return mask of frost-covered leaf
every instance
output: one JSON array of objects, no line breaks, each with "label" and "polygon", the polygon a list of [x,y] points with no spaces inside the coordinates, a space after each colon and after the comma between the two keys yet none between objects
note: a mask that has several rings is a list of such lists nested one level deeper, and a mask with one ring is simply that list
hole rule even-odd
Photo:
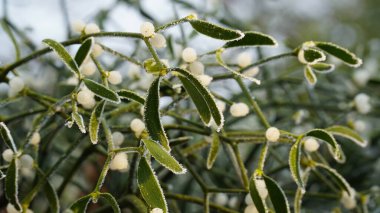
[{"label": "frost-covered leaf", "polygon": [[44,43],[55,52],[70,70],[79,76],[80,76],[80,72],[77,64],[73,58],[71,56],[66,50],[62,44],[51,39],[46,39],[42,41]]},{"label": "frost-covered leaf", "polygon": [[316,168],[317,168],[321,169],[329,174],[329,176],[333,178],[334,180],[331,182],[336,184],[340,187],[339,188],[347,192],[349,194],[347,195],[352,195],[352,188],[349,184],[345,179],[344,177],[339,174],[336,170],[324,164],[318,163],[315,164]]},{"label": "frost-covered leaf", "polygon": [[315,74],[311,68],[307,65],[306,64],[304,71],[304,76],[310,86],[314,86],[317,82],[317,78]]},{"label": "frost-covered leaf", "polygon": [[166,150],[161,145],[154,141],[150,139],[142,139],[143,142],[151,155],[162,165],[171,171],[176,174],[182,174],[186,172],[186,169],[180,164],[178,162],[174,157],[170,155],[170,153]]},{"label": "frost-covered leaf", "polygon": [[363,139],[360,135],[353,130],[347,127],[338,125],[336,125],[325,129],[329,132],[334,135],[340,136],[350,140],[360,146],[364,147],[367,145],[367,141]]},{"label": "frost-covered leaf", "polygon": [[73,203],[70,208],[73,212],[74,213],[82,213],[86,212],[87,207],[89,203],[92,198],[91,195],[87,195],[83,197],[82,197]]},{"label": "frost-covered leaf", "polygon": [[17,210],[21,210],[21,206],[19,202],[18,195],[18,160],[15,158],[13,158],[8,167],[5,180],[5,195],[7,199]]},{"label": "frost-covered leaf", "polygon": [[239,47],[258,46],[276,46],[277,44],[276,40],[271,36],[269,35],[258,32],[252,31],[247,31],[249,32],[244,32],[244,37],[240,39],[231,41],[229,41],[223,46],[224,48]]},{"label": "frost-covered leaf", "polygon": [[[177,68],[170,69],[188,79],[191,83],[199,92],[207,104],[213,118],[215,122],[218,127],[218,130],[222,128],[224,123],[224,118],[222,113],[219,109],[216,104],[215,99],[208,89],[202,85],[196,77],[187,71]],[[193,100],[194,102],[198,100]],[[198,111],[200,110],[202,109],[198,109]]]},{"label": "frost-covered leaf", "polygon": [[218,155],[219,147],[220,143],[220,139],[217,133],[218,132],[213,132],[213,138],[208,155],[207,160],[207,168],[210,169],[212,168],[215,161]]},{"label": "frost-covered leaf", "polygon": [[94,93],[97,96],[108,101],[115,103],[120,103],[120,99],[117,93],[101,84],[89,79],[83,79],[84,83],[88,89]]},{"label": "frost-covered leaf", "polygon": [[340,150],[339,145],[336,141],[333,135],[327,131],[322,129],[314,129],[304,134],[307,136],[315,137],[316,138],[326,142],[330,145],[331,145],[334,151],[334,155],[333,155],[335,159],[339,159],[341,154],[341,148]]},{"label": "frost-covered leaf", "polygon": [[15,144],[12,136],[8,128],[5,124],[6,123],[0,122],[0,131],[1,137],[2,139],[9,148],[15,153],[17,152],[17,148]]},{"label": "frost-covered leaf", "polygon": [[147,95],[144,107],[144,121],[149,134],[152,140],[159,141],[166,150],[170,150],[169,141],[167,137],[163,127],[161,123],[159,108],[159,104],[160,94],[159,95],[160,83],[161,77],[157,77],[152,83],[147,93]]},{"label": "frost-covered leaf", "polygon": [[160,186],[157,178],[153,170],[147,161],[146,157],[141,157],[138,167],[137,176],[137,180],[139,189],[142,196],[151,209],[155,208],[159,208],[163,210],[164,213],[168,212],[167,211],[167,206],[166,202],[161,186]]},{"label": "frost-covered leaf", "polygon": [[107,202],[112,208],[114,213],[121,213],[120,208],[115,198],[109,193],[100,193],[99,195],[100,197],[105,199]]},{"label": "frost-covered leaf", "polygon": [[335,65],[326,63],[319,62],[321,63],[316,63],[309,66],[313,69],[313,70],[319,73],[325,74],[331,72],[335,69]]},{"label": "frost-covered leaf", "polygon": [[327,42],[314,42],[316,46],[317,47],[322,50],[332,55],[341,60],[348,65],[353,67],[357,67],[361,65],[363,61],[354,54],[348,50],[333,43]]},{"label": "frost-covered leaf", "polygon": [[299,187],[303,189],[305,188],[301,174],[301,167],[300,163],[301,157],[301,145],[302,137],[299,137],[295,143],[292,146],[290,150],[289,157],[289,163],[290,171],[294,180],[298,186]]},{"label": "frost-covered leaf", "polygon": [[135,101],[143,105],[145,104],[145,99],[133,91],[124,89],[117,91],[118,96],[119,94],[120,99],[125,99]]},{"label": "frost-covered leaf", "polygon": [[48,180],[44,180],[46,181],[44,185],[44,192],[46,196],[48,201],[49,201],[50,211],[50,212],[54,213],[58,213],[60,212],[60,208],[59,199],[55,189],[54,188]]},{"label": "frost-covered leaf", "polygon": [[193,101],[202,120],[206,125],[210,125],[211,116],[211,112],[207,103],[205,99],[202,95],[200,91],[196,88],[190,80],[184,76],[180,75],[178,75],[178,77],[182,83],[186,91],[189,95]]},{"label": "frost-covered leaf", "polygon": [[266,209],[267,209],[265,202],[260,195],[256,186],[256,178],[262,178],[262,176],[258,177],[256,173],[251,177],[249,185],[249,191],[252,198],[254,204],[256,208],[259,213],[266,213]]},{"label": "frost-covered leaf", "polygon": [[273,206],[275,210],[275,212],[290,213],[290,210],[288,201],[284,192],[278,184],[271,178],[269,176],[263,175],[264,180],[268,191],[268,194],[271,200]]},{"label": "frost-covered leaf", "polygon": [[326,57],[324,53],[323,52],[316,49],[311,48],[307,48],[305,49],[300,49],[298,53],[298,58],[301,63],[308,64],[313,64],[326,60]]},{"label": "frost-covered leaf", "polygon": [[104,109],[105,105],[105,101],[103,100],[96,105],[91,114],[89,125],[89,131],[90,139],[93,144],[96,144],[98,141],[98,134],[100,122]]},{"label": "frost-covered leaf", "polygon": [[200,33],[213,38],[223,40],[233,40],[241,38],[244,34],[241,31],[235,30],[230,29],[213,24],[203,20],[202,20],[195,19],[190,21],[190,23],[194,30],[195,30]]},{"label": "frost-covered leaf", "polygon": [[95,38],[91,37],[85,40],[79,48],[74,58],[75,61],[78,67],[80,67],[86,58],[90,55],[92,48],[92,47],[94,43],[94,39]]},{"label": "frost-covered leaf", "polygon": [[72,119],[77,125],[79,129],[82,133],[86,133],[86,131],[84,121],[82,115],[81,115],[77,112],[72,112]]}]

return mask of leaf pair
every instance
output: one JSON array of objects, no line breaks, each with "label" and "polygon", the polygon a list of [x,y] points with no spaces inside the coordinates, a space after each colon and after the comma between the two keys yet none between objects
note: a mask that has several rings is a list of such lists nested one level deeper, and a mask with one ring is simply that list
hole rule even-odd
[{"label": "leaf pair", "polygon": [[[86,212],[88,204],[92,199],[93,198],[91,194],[90,194],[83,197],[82,197],[76,201],[71,205],[70,210],[74,212],[72,213],[81,213]],[[119,206],[115,198],[109,193],[100,193],[97,195],[101,198],[102,198],[107,201],[107,202],[112,208],[114,213],[120,213],[121,211]]]},{"label": "leaf pair", "polygon": [[189,72],[179,68],[170,69],[175,72],[175,73],[182,83],[185,89],[193,101],[203,122],[208,126],[211,125],[212,119],[211,121],[211,117],[217,126],[217,132],[223,127],[224,122],[224,118],[222,113],[217,106],[215,100],[213,96],[207,88],[203,86],[195,76]]},{"label": "leaf pair", "polygon": [[267,188],[269,197],[273,206],[275,210],[275,212],[283,212],[290,213],[290,210],[288,202],[284,192],[281,188],[276,182],[276,181],[269,177],[270,176],[262,175],[257,175],[256,173],[251,177],[249,186],[250,194],[257,210],[260,213],[266,213],[267,211],[267,207],[264,199],[260,196],[259,191],[258,191],[256,182],[260,179],[260,182],[262,178]]}]

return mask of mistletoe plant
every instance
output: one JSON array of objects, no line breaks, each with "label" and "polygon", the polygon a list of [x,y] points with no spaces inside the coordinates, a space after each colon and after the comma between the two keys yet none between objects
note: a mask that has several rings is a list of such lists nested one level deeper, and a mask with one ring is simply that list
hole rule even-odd
[{"label": "mistletoe plant", "polygon": [[[288,128],[274,127],[276,122],[262,110],[258,99],[253,94],[256,88],[265,85],[275,88],[276,81],[256,79],[260,67],[282,58],[295,58],[303,68],[303,75],[309,91],[316,87],[318,76],[334,71],[335,65],[327,58],[332,56],[351,67],[358,67],[363,62],[348,50],[335,44],[321,41],[307,41],[290,51],[253,62],[246,54],[239,55],[237,64],[226,62],[226,53],[249,48],[277,47],[277,42],[272,36],[256,31],[241,31],[224,27],[198,18],[193,14],[155,28],[151,22],[142,23],[140,33],[128,32],[102,32],[96,24],[74,23],[74,28],[82,35],[63,42],[47,39],[42,41],[47,47],[34,52],[0,68],[0,80],[9,84],[9,98],[2,99],[1,134],[4,159],[1,170],[9,212],[43,211],[36,205],[42,191],[48,200],[50,212],[85,212],[89,207],[96,212],[121,212],[124,207],[136,212],[182,212],[176,201],[203,205],[203,212],[260,212],[301,212],[304,196],[318,196],[341,201],[345,208],[361,210],[365,208],[364,195],[357,192],[330,164],[325,152],[319,150],[321,144],[327,148],[338,163],[343,163],[346,158],[338,141],[345,138],[363,148],[368,143],[351,128],[340,124],[309,129],[295,134]],[[48,57],[53,52],[59,59],[49,60],[43,65],[57,68],[68,84],[51,95],[38,92],[27,86],[17,72],[19,67],[40,57]],[[181,58],[172,57],[170,61],[161,58],[162,48],[175,56],[174,40],[164,36],[164,31],[178,25],[182,28],[187,22],[195,32],[224,42],[223,46],[199,55],[194,48],[184,46]],[[102,43],[101,37],[139,40],[147,47],[128,56],[109,47]],[[128,71],[128,79],[121,79],[125,76],[118,71],[107,71],[114,67],[100,60],[104,51],[116,58],[116,63],[126,62],[144,70],[145,74],[133,75],[133,71]],[[209,83],[220,81],[228,88],[231,81],[237,83],[241,91],[242,100],[223,97],[220,91],[209,88]],[[82,183],[78,180],[87,174],[85,170],[79,170],[90,156],[100,169],[95,182]],[[81,189],[80,197],[71,196],[75,201],[69,205],[63,201],[62,197],[71,182]],[[237,129],[232,125],[249,115],[256,115],[261,125],[256,127],[247,122],[248,130]],[[249,168],[253,158],[243,151],[240,145],[260,151],[252,173]],[[35,117],[27,132],[18,130],[12,123],[22,120],[29,120],[31,115]],[[367,96],[362,94],[355,102],[358,110],[365,112],[370,109]],[[294,182],[286,184],[287,191],[282,190],[284,183],[276,173],[288,169]],[[314,189],[309,193],[309,179],[315,184],[328,186],[329,193],[319,194]],[[34,102],[15,114],[11,107],[24,98]],[[143,80],[142,87],[149,87],[145,94],[132,83],[138,79]],[[58,185],[52,183],[52,176],[59,174],[64,178]],[[211,76],[205,74],[204,69],[215,69],[222,72]],[[279,147],[286,147],[286,157],[276,155]],[[118,119],[124,114],[130,115],[128,125]],[[71,54],[67,47],[80,45],[75,54]],[[169,103],[163,106],[161,97],[171,97]],[[225,172],[217,159],[229,165]],[[201,188],[196,194],[204,197],[192,196],[197,187]],[[14,37],[12,30],[5,24],[10,36]],[[162,118],[169,117],[175,122],[169,123]],[[56,60],[63,62],[65,67],[61,69]],[[225,112],[226,105],[230,105],[230,113]],[[242,201],[247,193],[246,204]],[[232,197],[228,202],[226,193]],[[121,176],[115,176],[116,171],[120,172]]]}]

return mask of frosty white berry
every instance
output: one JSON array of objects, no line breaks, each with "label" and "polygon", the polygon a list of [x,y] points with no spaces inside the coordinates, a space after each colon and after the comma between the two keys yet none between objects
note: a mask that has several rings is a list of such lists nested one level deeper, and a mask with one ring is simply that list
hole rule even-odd
[{"label": "frosty white berry", "polygon": [[193,61],[195,62],[190,63],[189,68],[189,70],[192,74],[197,75],[203,75],[204,73],[204,67],[203,63],[202,63],[198,61]]},{"label": "frosty white berry", "polygon": [[197,58],[197,54],[195,50],[195,49],[189,47],[185,48],[182,52],[182,59],[186,62],[190,63],[195,61]]},{"label": "frosty white berry", "polygon": [[77,101],[86,108],[92,108],[96,103],[94,97],[94,95],[90,90],[86,89],[82,89],[77,95]]},{"label": "frosty white berry", "polygon": [[237,62],[240,67],[245,67],[251,64],[253,59],[252,58],[251,54],[247,52],[242,52],[244,53],[240,53],[237,57]]},{"label": "frosty white berry", "polygon": [[113,132],[112,135],[113,142],[115,146],[119,146],[123,143],[124,139],[124,135],[120,132],[116,131],[117,132]]},{"label": "frosty white berry", "polygon": [[38,132],[34,132],[31,137],[29,143],[33,145],[38,145],[40,142],[41,141],[41,137],[39,133]]},{"label": "frosty white berry", "polygon": [[91,52],[94,57],[99,57],[103,52],[103,48],[98,44],[94,44],[92,48],[92,52]]},{"label": "frosty white berry", "polygon": [[143,22],[145,23],[141,24],[140,29],[140,33],[145,37],[150,37],[154,35],[155,29],[154,25],[152,23],[148,22]]},{"label": "frosty white berry", "polygon": [[12,161],[14,153],[11,149],[7,149],[3,151],[2,156],[5,161],[8,162]]},{"label": "frosty white berry", "polygon": [[271,127],[267,129],[265,133],[266,139],[270,142],[277,142],[280,137],[280,132],[278,128],[274,127]]},{"label": "frosty white berry", "polygon": [[254,76],[258,75],[259,71],[260,71],[259,67],[253,67],[249,69],[243,73],[245,76],[252,77],[256,77]]},{"label": "frosty white berry", "polygon": [[258,211],[255,206],[254,204],[252,204],[248,205],[244,210],[244,213],[258,213]]},{"label": "frosty white berry", "polygon": [[82,64],[80,68],[81,73],[82,73],[86,76],[90,76],[94,74],[96,70],[96,67],[94,63],[92,62],[89,62]]},{"label": "frosty white berry", "polygon": [[246,205],[247,204],[248,205],[253,204],[253,201],[251,196],[249,192],[245,197],[244,201]]},{"label": "frosty white berry", "polygon": [[150,41],[153,47],[158,48],[162,48],[166,47],[166,41],[165,37],[161,34],[159,33],[157,33],[153,35],[150,39]]},{"label": "frosty white berry", "polygon": [[367,94],[363,93],[360,93],[356,95],[354,99],[354,103],[358,112],[362,114],[366,114],[370,112],[372,107],[371,106],[370,102],[370,98]]},{"label": "frosty white berry", "polygon": [[149,212],[152,213],[163,213],[163,210],[160,208],[154,208]]},{"label": "frosty white berry", "polygon": [[222,101],[218,101],[220,100],[216,101],[217,108],[222,112],[224,112],[226,108],[226,103]]},{"label": "frosty white berry", "polygon": [[135,133],[136,137],[139,137],[141,133],[142,133],[145,128],[145,123],[141,120],[136,118],[131,121],[130,126],[131,130]]},{"label": "frosty white berry", "polygon": [[228,202],[228,196],[224,193],[218,193],[215,197],[215,202],[220,205],[223,206],[225,206]]},{"label": "frosty white berry", "polygon": [[11,79],[10,78],[9,85],[9,96],[11,97],[15,95],[20,92],[20,91],[24,89],[25,85],[24,80],[20,77],[15,77]]},{"label": "frosty white berry", "polygon": [[356,207],[357,203],[354,195],[353,194],[355,193],[353,192],[350,193],[354,193],[351,195],[350,195],[345,191],[343,191],[341,197],[340,201],[342,204],[346,209],[352,209]]},{"label": "frosty white berry", "polygon": [[112,160],[110,164],[110,169],[112,170],[116,170],[123,171],[127,170],[129,166],[128,161],[127,154],[125,153],[117,153]]},{"label": "frosty white berry", "polygon": [[83,31],[85,27],[85,23],[82,21],[80,20],[76,20],[72,22],[71,26],[73,31],[77,33],[81,33]]},{"label": "frosty white berry", "polygon": [[202,85],[207,86],[210,84],[213,78],[211,76],[207,75],[200,75],[196,76],[199,81],[200,81]]},{"label": "frosty white berry", "polygon": [[313,152],[318,150],[320,146],[319,142],[315,139],[311,137],[309,138],[307,138],[304,143],[304,149],[309,152]]},{"label": "frosty white berry", "polygon": [[249,106],[248,108],[247,104],[243,103],[234,103],[230,108],[230,112],[233,117],[241,117],[246,116],[249,112]]},{"label": "frosty white berry", "polygon": [[122,76],[120,72],[118,71],[111,71],[108,73],[108,77],[107,78],[109,83],[113,84],[114,85],[120,84],[122,81]]},{"label": "frosty white berry", "polygon": [[98,25],[94,23],[91,23],[86,25],[84,30],[86,34],[88,34],[99,33],[100,31],[99,27]]},{"label": "frosty white berry", "polygon": [[32,168],[33,166],[33,162],[34,162],[33,158],[29,155],[27,154],[25,154],[20,157],[20,161],[21,167],[26,168]]}]

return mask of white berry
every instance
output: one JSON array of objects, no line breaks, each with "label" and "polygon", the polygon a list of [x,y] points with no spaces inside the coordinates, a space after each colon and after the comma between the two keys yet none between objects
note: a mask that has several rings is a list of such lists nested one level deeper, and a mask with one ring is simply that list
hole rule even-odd
[{"label": "white berry", "polygon": [[249,69],[243,73],[244,75],[250,77],[254,77],[258,74],[260,70],[259,67],[253,67]]},{"label": "white berry", "polygon": [[246,202],[244,203],[248,205],[253,204],[253,201],[251,196],[249,192],[245,197],[244,201]]},{"label": "white berry", "polygon": [[304,149],[309,152],[313,152],[318,150],[320,146],[319,142],[316,139],[312,138],[307,138],[304,143]]},{"label": "white berry", "polygon": [[8,203],[6,207],[6,209],[7,213],[18,213],[21,212],[17,210],[12,204]]},{"label": "white berry", "polygon": [[92,48],[92,55],[95,57],[99,57],[103,52],[103,48],[98,44],[94,44],[94,46]]},{"label": "white berry", "polygon": [[223,206],[225,206],[227,204],[228,200],[228,196],[226,194],[222,193],[218,193],[215,198],[215,202],[220,205]]},{"label": "white berry", "polygon": [[230,108],[230,112],[233,117],[241,117],[246,116],[249,112],[249,106],[248,108],[247,104],[243,103],[234,103]]},{"label": "white berry", "polygon": [[91,24],[88,24],[85,26],[85,30],[84,30],[86,34],[88,34],[99,33],[100,31],[100,30],[97,24],[93,23],[89,23]]},{"label": "white berry", "polygon": [[20,159],[21,167],[26,168],[32,168],[33,166],[33,162],[34,162],[33,158],[29,155],[27,154],[25,154],[21,156]]},{"label": "white berry", "polygon": [[124,135],[120,132],[116,131],[117,132],[113,132],[112,135],[113,142],[115,146],[119,146],[123,143],[124,139]]},{"label": "white berry", "polygon": [[226,108],[226,103],[222,101],[217,100],[216,102],[217,108],[220,110],[218,111],[224,112]]},{"label": "white berry", "polygon": [[363,93],[362,93],[355,95],[354,101],[357,111],[362,114],[366,114],[370,112],[371,111],[370,98],[367,94]]},{"label": "white berry", "polygon": [[182,59],[186,62],[190,63],[195,61],[197,58],[197,54],[195,50],[195,49],[189,47],[185,48],[182,52]]},{"label": "white berry", "polygon": [[90,90],[86,89],[82,89],[77,95],[77,99],[78,103],[79,103],[83,105],[87,105],[91,103],[92,103],[93,98],[94,100],[94,95]]},{"label": "white berry", "polygon": [[154,35],[155,29],[154,25],[152,23],[148,22],[143,22],[145,23],[141,24],[140,29],[140,33],[145,37],[150,37]]},{"label": "white berry", "polygon": [[198,61],[196,61],[192,62],[189,66],[189,70],[192,74],[197,75],[203,75],[204,73],[204,67],[203,63],[202,63]]},{"label": "white berry", "polygon": [[267,129],[265,135],[267,140],[271,142],[277,142],[280,137],[280,132],[278,128],[274,127],[271,127]]},{"label": "white berry", "polygon": [[21,91],[25,86],[24,80],[20,77],[15,77],[11,79],[10,79],[9,83],[10,89],[11,89],[15,92],[17,93]]},{"label": "white berry", "polygon": [[228,202],[228,206],[231,208],[236,208],[238,204],[238,201],[239,203],[238,197],[235,196],[235,197],[230,198]]},{"label": "white berry", "polygon": [[80,68],[80,71],[86,76],[90,76],[94,74],[96,70],[96,67],[94,63],[92,62],[88,62],[83,64],[82,64]]},{"label": "white berry", "polygon": [[127,154],[125,153],[117,153],[114,157],[110,164],[110,169],[112,170],[116,170],[123,171],[127,170],[129,165],[128,162]]},{"label": "white berry", "polygon": [[237,57],[237,62],[240,67],[245,67],[251,64],[252,62],[252,56],[251,54],[247,52],[242,52],[244,53],[240,53]]},{"label": "white berry", "polygon": [[255,182],[256,188],[261,198],[264,199],[268,196],[268,191],[264,180],[260,178],[261,179],[256,179]]},{"label": "white berry", "polygon": [[207,86],[210,84],[213,78],[211,76],[207,75],[200,75],[196,76],[198,80],[199,80],[202,85]]},{"label": "white berry", "polygon": [[11,162],[13,158],[14,153],[11,149],[7,149],[3,151],[2,155],[3,159],[7,162]]},{"label": "white berry", "polygon": [[341,197],[340,201],[346,209],[351,209],[355,208],[357,204],[354,195],[351,195],[351,196],[345,191],[343,191]]},{"label": "white berry", "polygon": [[41,140],[41,136],[40,136],[39,132],[34,132],[31,137],[29,143],[33,145],[37,145],[39,144]]},{"label": "white berry", "polygon": [[85,23],[83,21],[79,20],[76,20],[72,22],[72,29],[74,32],[81,33],[85,27]]},{"label": "white berry", "polygon": [[353,79],[356,84],[360,86],[365,86],[371,77],[371,73],[369,71],[363,69],[355,71],[353,75]]},{"label": "white berry", "polygon": [[163,210],[159,208],[155,208],[151,210],[150,213],[163,213]]},{"label": "white berry", "polygon": [[165,37],[161,34],[159,33],[157,33],[153,35],[154,36],[150,38],[150,41],[153,47],[158,48],[162,48],[166,47],[166,41]]},{"label": "white berry", "polygon": [[255,206],[254,204],[250,204],[252,205],[248,205],[244,210],[244,213],[258,213],[258,211]]},{"label": "white berry", "polygon": [[121,83],[122,81],[122,76],[120,72],[118,71],[110,71],[108,74],[108,80],[111,84],[116,85]]},{"label": "white berry", "polygon": [[139,137],[141,133],[142,133],[145,128],[145,123],[141,120],[136,118],[131,121],[130,126],[131,130],[134,132],[137,137]]},{"label": "white berry", "polygon": [[363,132],[367,129],[367,125],[366,122],[365,122],[362,120],[357,120],[355,121],[354,121],[353,125],[355,130],[358,132]]}]

